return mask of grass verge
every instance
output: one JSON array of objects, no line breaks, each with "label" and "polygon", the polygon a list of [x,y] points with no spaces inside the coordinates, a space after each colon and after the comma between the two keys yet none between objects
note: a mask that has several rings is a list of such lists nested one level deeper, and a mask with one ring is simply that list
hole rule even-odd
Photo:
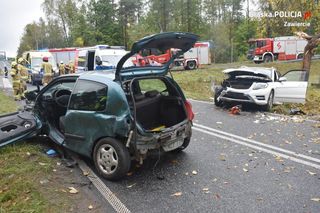
[{"label": "grass verge", "polygon": [[[59,184],[53,182],[55,174],[53,170],[58,160],[53,158],[49,158],[44,154],[45,148],[37,143],[27,142],[29,143],[19,143],[7,146],[0,149],[0,213],[5,212],[64,212],[68,208],[67,197],[64,193],[58,190]],[[13,112],[17,110],[17,106],[13,98],[7,97],[4,93],[0,91],[0,114],[3,114]]]}]

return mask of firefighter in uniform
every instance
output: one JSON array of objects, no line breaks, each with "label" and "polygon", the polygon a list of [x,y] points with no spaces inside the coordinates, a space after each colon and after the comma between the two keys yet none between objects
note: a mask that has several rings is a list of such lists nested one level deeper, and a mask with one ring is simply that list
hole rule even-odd
[{"label": "firefighter in uniform", "polygon": [[10,74],[12,78],[12,82],[14,98],[17,101],[21,100],[21,78],[20,73],[17,67],[18,64],[14,61],[11,64],[11,69]]},{"label": "firefighter in uniform", "polygon": [[65,73],[65,66],[62,60],[59,65],[59,75],[64,75]]},{"label": "firefighter in uniform", "polygon": [[69,72],[70,74],[75,73],[75,67],[73,62],[72,59],[69,63],[69,68],[70,68]]},{"label": "firefighter in uniform", "polygon": [[27,68],[23,65],[24,60],[23,58],[19,58],[18,61],[18,65],[17,65],[19,73],[20,71],[21,81],[21,87],[20,85],[21,93],[22,97],[24,97],[24,96],[27,91],[28,72]]},{"label": "firefighter in uniform", "polygon": [[48,61],[48,57],[43,57],[43,62],[41,66],[41,68],[43,72],[43,78],[42,82],[45,87],[52,79],[53,77],[53,71],[52,66]]}]

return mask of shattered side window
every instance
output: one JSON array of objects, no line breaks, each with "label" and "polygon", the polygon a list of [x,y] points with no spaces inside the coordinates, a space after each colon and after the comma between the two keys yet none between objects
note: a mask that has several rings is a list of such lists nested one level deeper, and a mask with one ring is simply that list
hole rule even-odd
[{"label": "shattered side window", "polygon": [[72,95],[70,100],[69,109],[77,110],[94,111],[101,111],[105,110],[106,106],[107,96],[107,86],[103,84],[96,82],[84,80],[78,80],[78,81]]}]

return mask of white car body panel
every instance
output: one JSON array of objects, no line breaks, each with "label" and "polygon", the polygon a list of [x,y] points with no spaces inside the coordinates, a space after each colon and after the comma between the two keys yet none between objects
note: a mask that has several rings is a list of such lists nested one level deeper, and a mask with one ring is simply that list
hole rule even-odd
[{"label": "white car body panel", "polygon": [[[249,89],[240,89],[228,87],[222,91],[219,100],[230,102],[234,101],[238,102],[253,103],[259,105],[267,105],[268,101],[271,91],[275,92],[274,93],[274,103],[281,103],[285,102],[294,103],[304,103],[305,101],[308,82],[304,80],[298,81],[299,80],[287,81],[279,81],[277,71],[273,68],[249,67],[242,67],[235,69],[227,69],[222,72],[228,74],[235,72],[245,72],[255,74],[260,74],[270,78],[270,82],[267,82],[267,87],[262,89],[253,89],[258,82],[253,82]],[[244,98],[238,98],[240,99],[229,97],[227,94],[230,92]],[[295,72],[301,72],[301,70],[296,71],[291,71],[291,78],[294,77],[301,76],[293,73]]]}]

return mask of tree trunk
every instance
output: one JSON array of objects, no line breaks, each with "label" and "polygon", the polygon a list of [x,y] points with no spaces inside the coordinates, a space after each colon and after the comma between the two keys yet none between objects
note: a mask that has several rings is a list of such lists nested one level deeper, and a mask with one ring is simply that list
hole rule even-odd
[{"label": "tree trunk", "polygon": [[312,57],[314,54],[315,48],[317,48],[320,42],[320,34],[312,36],[309,35],[303,32],[296,32],[295,34],[301,38],[305,39],[308,42],[304,49],[304,55],[303,60],[302,69],[307,71],[309,74],[311,66],[311,61]]}]

